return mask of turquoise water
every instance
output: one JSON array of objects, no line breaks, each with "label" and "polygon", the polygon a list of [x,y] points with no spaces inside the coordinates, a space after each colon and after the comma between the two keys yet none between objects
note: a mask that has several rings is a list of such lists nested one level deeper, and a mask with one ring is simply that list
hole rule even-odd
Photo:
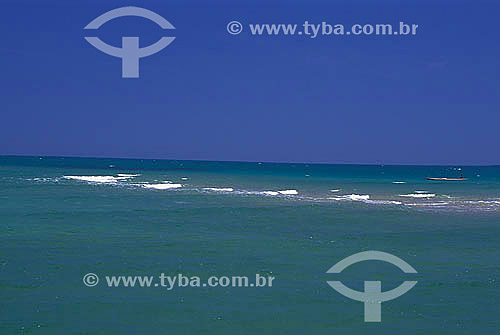
[{"label": "turquoise water", "polygon": [[[322,165],[29,157],[0,157],[0,334],[137,334],[152,333],[197,334],[462,334],[494,332],[499,329],[500,219],[500,167],[463,167]],[[104,276],[157,276],[162,273],[173,276],[179,274],[207,279],[211,276],[275,276],[273,287],[177,287],[169,291],[163,287],[108,287]],[[406,280],[418,280],[418,284],[404,296],[382,303],[382,323],[363,322],[363,303],[346,298],[328,286],[328,280],[340,280],[347,286],[362,291],[365,280],[381,280],[383,291],[394,288]],[[407,274],[384,262],[365,262],[353,265],[340,274],[326,274],[330,267],[347,256],[366,250],[379,250],[398,256],[416,269],[419,274]],[[459,182],[430,182],[425,177],[457,177],[461,174],[470,180]],[[86,287],[81,279],[88,273],[96,273],[101,280],[96,287]]]}]

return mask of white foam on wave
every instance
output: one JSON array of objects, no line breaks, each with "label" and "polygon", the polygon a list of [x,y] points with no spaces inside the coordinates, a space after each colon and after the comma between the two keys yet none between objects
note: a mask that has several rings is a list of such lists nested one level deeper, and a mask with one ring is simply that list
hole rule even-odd
[{"label": "white foam on wave", "polygon": [[298,194],[297,190],[291,189],[289,190],[282,190],[278,191],[279,194],[286,195],[296,195]]},{"label": "white foam on wave", "polygon": [[58,178],[51,178],[45,177],[47,178],[41,177],[38,177],[34,178],[30,178],[24,179],[28,181],[45,182],[50,182],[52,181],[57,182],[58,180]]},{"label": "white foam on wave", "polygon": [[232,188],[221,188],[209,187],[208,188],[204,188],[202,189],[208,191],[223,192],[232,192],[235,190]]},{"label": "white foam on wave", "polygon": [[496,200],[479,200],[477,201],[470,201],[471,203],[488,204],[500,204],[500,201]]},{"label": "white foam on wave", "polygon": [[190,178],[184,177],[182,177],[181,180],[188,180]]},{"label": "white foam on wave", "polygon": [[279,194],[279,192],[275,191],[264,191],[262,192],[261,193],[261,194],[275,196]]},{"label": "white foam on wave", "polygon": [[254,191],[242,190],[240,191],[235,191],[236,194],[248,195],[252,195],[269,196],[276,196],[280,194],[276,191]]},{"label": "white foam on wave", "polygon": [[435,197],[435,194],[427,193],[424,194],[420,193],[412,193],[414,194],[410,194],[398,195],[401,197],[419,198],[430,198]]},{"label": "white foam on wave", "polygon": [[336,193],[341,191],[341,189],[334,189],[330,190],[330,192]]},{"label": "white foam on wave", "polygon": [[163,184],[140,184],[142,187],[150,189],[164,190],[180,188],[183,186],[181,184],[165,183],[161,183]]},{"label": "white foam on wave", "polygon": [[351,200],[356,201],[360,201],[369,200],[370,196],[368,195],[361,195],[356,194],[352,194],[343,196]]},{"label": "white foam on wave", "polygon": [[394,181],[391,183],[396,184],[406,184],[406,182],[402,181]]},{"label": "white foam on wave", "polygon": [[116,183],[120,180],[127,179],[129,179],[125,177],[105,176],[63,176],[63,178],[72,180],[76,180],[89,182],[94,183]]},{"label": "white foam on wave", "polygon": [[437,207],[444,206],[450,204],[447,202],[435,202],[433,203],[409,203],[404,205],[408,206],[425,207]]},{"label": "white foam on wave", "polygon": [[84,181],[92,183],[117,183],[118,181],[130,179],[140,175],[134,174],[117,174],[117,176],[113,176],[109,175],[105,176],[64,176],[62,177],[66,179]]},{"label": "white foam on wave", "polygon": [[368,195],[363,195],[353,194],[349,194],[351,195],[347,195],[332,197],[328,199],[335,200],[341,200],[360,201],[366,201],[370,199],[370,196]]},{"label": "white foam on wave", "polygon": [[402,202],[398,201],[388,200],[368,200],[365,202],[370,203],[377,204],[398,205],[402,205]]},{"label": "white foam on wave", "polygon": [[418,194],[422,194],[429,193],[428,191],[422,190],[415,190],[417,191],[413,191]]},{"label": "white foam on wave", "polygon": [[339,201],[356,201],[370,204],[391,205],[402,205],[402,202],[393,200],[388,200],[370,199],[370,195],[366,195],[350,194],[351,195],[347,195],[332,197],[327,199]]}]

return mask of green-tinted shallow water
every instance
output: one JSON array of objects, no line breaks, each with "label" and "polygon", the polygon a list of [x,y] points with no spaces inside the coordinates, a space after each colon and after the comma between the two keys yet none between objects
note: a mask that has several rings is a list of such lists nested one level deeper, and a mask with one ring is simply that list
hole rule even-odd
[{"label": "green-tinted shallow water", "polygon": [[[0,162],[0,334],[139,334],[158,333],[181,334],[472,334],[494,333],[499,330],[500,218],[500,167],[419,167],[348,166],[87,159],[1,157]],[[161,273],[173,276],[180,273],[205,279],[211,276],[275,276],[273,287],[151,288],[107,287],[105,276],[157,276]],[[362,291],[364,280],[381,280],[384,292],[407,280],[419,280],[414,288],[397,299],[382,303],[382,323],[363,323],[363,303],[348,299],[328,286],[326,280],[340,280],[349,287]],[[390,264],[379,262],[365,262],[353,265],[338,275],[325,273],[330,267],[345,257],[365,250],[381,250],[402,258],[417,270],[419,274],[406,274]],[[425,176],[454,176],[460,172],[471,179],[466,183],[433,183],[423,180]],[[102,279],[96,287],[86,287],[81,278],[92,271]],[[156,189],[168,181],[181,187],[169,189]],[[297,194],[287,195],[262,192],[277,192],[296,189]],[[120,178],[117,174],[139,174]],[[105,177],[89,180],[89,176]]]}]

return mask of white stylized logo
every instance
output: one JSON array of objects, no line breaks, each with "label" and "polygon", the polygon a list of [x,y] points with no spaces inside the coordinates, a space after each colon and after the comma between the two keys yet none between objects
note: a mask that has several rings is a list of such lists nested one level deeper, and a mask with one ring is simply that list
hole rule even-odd
[{"label": "white stylized logo", "polygon": [[[122,47],[118,48],[107,44],[97,37],[85,37],[86,40],[97,49],[109,55],[122,59],[122,78],[139,78],[139,59],[145,57],[152,55],[160,51],[170,44],[176,37],[163,37],[155,43],[149,46],[141,48],[139,46],[139,37],[122,37]],[[147,9],[136,7],[122,7],[107,12],[101,15],[88,24],[84,29],[97,29],[107,22],[113,19],[126,16],[134,16],[146,18],[156,23],[163,29],[176,29],[173,25],[161,16]]]},{"label": "white stylized logo", "polygon": [[89,287],[93,287],[97,285],[99,282],[99,278],[96,274],[92,273],[88,273],[83,277],[83,281],[85,285]]},{"label": "white stylized logo", "polygon": [[[364,287],[365,291],[361,292],[353,290],[345,286],[339,281],[328,281],[327,283],[338,292],[351,299],[364,302],[364,322],[381,322],[381,303],[387,301],[394,299],[406,293],[417,284],[417,281],[405,281],[398,287],[389,291],[381,292],[381,281],[364,281]],[[352,255],[340,261],[328,270],[327,273],[339,273],[349,266],[362,261],[373,260],[385,261],[394,265],[401,269],[405,273],[418,273],[415,269],[403,260],[393,255],[384,252],[376,251],[367,251]]]},{"label": "white stylized logo", "polygon": [[227,30],[230,34],[235,35],[239,34],[241,33],[243,29],[243,25],[240,22],[236,21],[230,21],[227,26]]}]

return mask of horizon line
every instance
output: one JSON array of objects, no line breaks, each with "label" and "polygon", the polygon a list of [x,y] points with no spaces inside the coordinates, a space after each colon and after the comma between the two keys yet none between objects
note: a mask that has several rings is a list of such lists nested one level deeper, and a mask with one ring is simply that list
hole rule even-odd
[{"label": "horizon line", "polygon": [[447,164],[409,163],[352,163],[344,162],[340,163],[318,162],[281,161],[269,161],[265,160],[259,161],[233,160],[220,160],[198,159],[186,159],[164,158],[125,157],[90,156],[54,155],[40,155],[6,154],[0,154],[0,157],[23,157],[30,158],[34,157],[45,158],[71,158],[94,159],[111,159],[134,160],[168,161],[179,161],[202,162],[214,162],[237,163],[253,163],[260,164],[258,163],[275,164],[290,164],[313,165],[350,165],[373,166],[456,166],[479,167],[493,167],[500,166],[500,164],[458,164],[454,163],[454,164],[447,163]]}]

